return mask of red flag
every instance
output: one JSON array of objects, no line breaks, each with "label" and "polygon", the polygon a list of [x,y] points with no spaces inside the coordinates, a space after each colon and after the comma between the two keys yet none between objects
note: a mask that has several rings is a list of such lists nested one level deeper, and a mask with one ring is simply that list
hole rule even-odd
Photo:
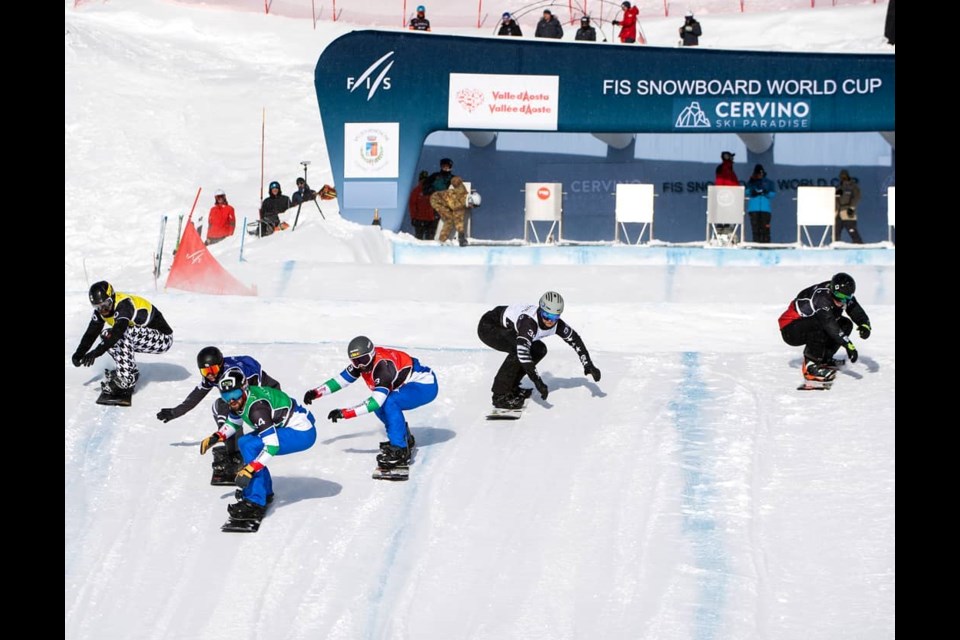
[{"label": "red flag", "polygon": [[256,289],[245,285],[232,276],[215,258],[204,244],[192,221],[188,221],[166,283],[166,287],[201,293],[224,295],[256,295]]}]

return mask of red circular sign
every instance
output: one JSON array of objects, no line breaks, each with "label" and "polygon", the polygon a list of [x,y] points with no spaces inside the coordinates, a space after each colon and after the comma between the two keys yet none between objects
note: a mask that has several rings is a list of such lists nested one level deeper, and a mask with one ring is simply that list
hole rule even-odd
[{"label": "red circular sign", "polygon": [[546,187],[540,187],[537,192],[538,198],[542,200],[546,200],[550,198],[551,194],[550,190]]}]

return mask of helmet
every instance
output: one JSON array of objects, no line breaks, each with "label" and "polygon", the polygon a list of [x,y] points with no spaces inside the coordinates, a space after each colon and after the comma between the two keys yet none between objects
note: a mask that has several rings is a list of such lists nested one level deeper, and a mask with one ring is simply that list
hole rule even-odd
[{"label": "helmet", "polygon": [[280,190],[281,188],[280,183],[276,181],[272,181],[269,186],[269,190],[276,189]]},{"label": "helmet", "polygon": [[115,303],[115,293],[112,285],[105,281],[99,281],[90,286],[88,295],[90,303],[103,315],[108,313],[112,310]]},{"label": "helmet", "polygon": [[365,369],[372,365],[375,348],[371,340],[365,336],[357,336],[348,343],[348,355],[353,365],[361,369]]},{"label": "helmet", "polygon": [[542,295],[539,301],[539,308],[542,313],[553,316],[558,316],[564,311],[564,301],[561,295],[554,291],[549,291]]},{"label": "helmet", "polygon": [[246,404],[248,386],[243,372],[238,368],[231,368],[223,374],[217,384],[221,394],[221,398],[230,404],[238,402],[241,407]]},{"label": "helmet", "polygon": [[449,165],[452,169],[453,165],[453,161],[451,159],[447,158],[442,158],[439,163],[441,167],[445,165]]},{"label": "helmet", "polygon": [[854,279],[847,273],[840,272],[834,275],[831,280],[830,285],[831,292],[835,298],[845,303],[854,296],[856,286]]},{"label": "helmet", "polygon": [[468,206],[473,208],[481,206],[482,200],[481,195],[475,191],[471,191],[467,198],[467,202]]},{"label": "helmet", "polygon": [[215,347],[204,347],[197,355],[197,366],[202,371],[208,367],[223,367],[223,352]]}]

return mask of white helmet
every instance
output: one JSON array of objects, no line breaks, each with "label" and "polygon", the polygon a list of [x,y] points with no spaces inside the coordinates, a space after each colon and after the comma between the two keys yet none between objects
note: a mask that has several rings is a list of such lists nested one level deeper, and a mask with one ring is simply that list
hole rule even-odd
[{"label": "white helmet", "polygon": [[553,291],[549,291],[541,296],[539,303],[539,307],[542,312],[551,315],[560,315],[564,309],[564,301],[562,297],[558,292]]},{"label": "white helmet", "polygon": [[471,191],[467,198],[467,203],[468,207],[480,207],[482,200],[481,195],[476,191]]}]

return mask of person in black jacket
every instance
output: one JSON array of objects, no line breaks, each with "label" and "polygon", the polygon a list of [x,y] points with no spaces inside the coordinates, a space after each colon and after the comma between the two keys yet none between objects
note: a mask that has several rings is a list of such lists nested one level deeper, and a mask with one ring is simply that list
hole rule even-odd
[{"label": "person in black jacket", "polygon": [[702,34],[701,24],[694,18],[693,13],[688,11],[685,17],[685,22],[679,29],[679,33],[681,40],[682,46],[697,46],[699,43],[699,38]]},{"label": "person in black jacket", "polygon": [[[131,294],[115,291],[111,284],[105,281],[98,281],[90,287],[88,297],[93,309],[93,315],[72,358],[73,366],[91,366],[99,356],[108,353],[116,364],[116,370],[107,371],[106,381],[102,382],[103,394],[114,400],[123,401],[128,405],[139,375],[134,353],[162,354],[169,350],[172,344],[172,330],[160,311],[146,299]],[[102,339],[98,346],[91,349],[98,336]]]},{"label": "person in black jacket", "polygon": [[558,19],[554,17],[550,9],[543,10],[543,16],[536,26],[535,37],[540,38],[563,39],[563,28]]},{"label": "person in black jacket", "polygon": [[522,32],[520,26],[513,18],[510,13],[506,12],[502,14],[502,22],[497,34],[499,36],[511,36],[522,37]]},{"label": "person in black jacket", "polygon": [[872,334],[868,316],[854,296],[857,284],[850,275],[842,272],[834,275],[830,280],[807,287],[799,293],[780,317],[778,321],[783,341],[790,346],[804,346],[802,372],[806,380],[824,382],[832,381],[836,374],[836,368],[842,361],[833,360],[833,355],[840,347],[844,348],[851,363],[858,361],[859,354],[851,338],[854,322],[858,326],[859,337],[865,340]]},{"label": "person in black jacket", "polygon": [[260,235],[264,236],[272,234],[275,230],[287,228],[285,223],[281,223],[279,215],[287,210],[292,206],[289,197],[282,194],[280,183],[276,181],[272,181],[269,186],[269,196],[263,201],[260,212]]},{"label": "person in black jacket", "polygon": [[580,21],[580,27],[575,35],[575,40],[580,41],[596,41],[596,29],[591,26],[589,16],[583,16]]},{"label": "person in black jacket", "polygon": [[296,180],[297,188],[291,199],[291,206],[295,206],[315,199],[317,195],[316,191],[312,190],[302,177],[298,177]]}]

